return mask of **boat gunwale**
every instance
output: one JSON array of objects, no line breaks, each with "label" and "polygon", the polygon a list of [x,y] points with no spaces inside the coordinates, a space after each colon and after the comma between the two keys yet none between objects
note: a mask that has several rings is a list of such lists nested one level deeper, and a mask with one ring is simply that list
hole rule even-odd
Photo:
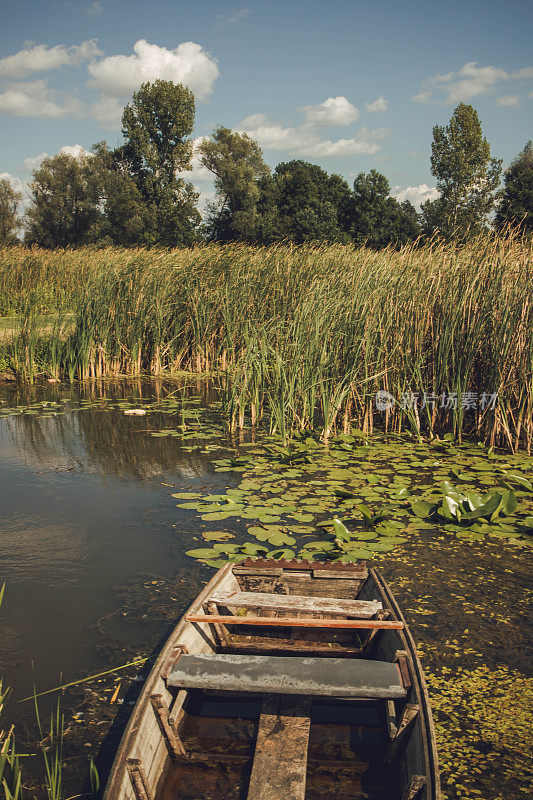
[{"label": "boat gunwale", "polygon": [[130,756],[138,735],[140,725],[144,715],[150,706],[150,697],[153,693],[155,685],[161,677],[162,666],[170,655],[177,639],[181,638],[184,631],[193,624],[186,620],[186,616],[200,608],[205,600],[222,581],[232,572],[233,564],[229,563],[219,569],[193,601],[189,607],[183,614],[175,627],[172,631],[152,667],[133,709],[127,725],[124,731],[111,768],[102,800],[119,800],[115,794],[117,786],[121,784],[126,766],[126,759]]},{"label": "boat gunwale", "polygon": [[442,800],[438,758],[432,711],[424,673],[413,636],[400,608],[390,588],[385,580],[375,568],[369,568],[369,576],[375,583],[380,593],[386,601],[395,617],[404,623],[403,629],[395,632],[406,642],[408,652],[410,656],[414,674],[410,673],[414,685],[417,689],[421,699],[419,712],[422,722],[421,731],[423,742],[425,760],[430,772],[431,787],[426,786],[426,794],[427,800]]}]

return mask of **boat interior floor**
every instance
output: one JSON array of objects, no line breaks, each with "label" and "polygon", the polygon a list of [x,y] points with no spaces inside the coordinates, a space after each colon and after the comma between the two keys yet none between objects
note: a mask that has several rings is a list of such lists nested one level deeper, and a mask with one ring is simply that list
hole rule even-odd
[{"label": "boat interior floor", "polygon": [[192,689],[187,692],[180,725],[180,738],[187,756],[173,760],[158,789],[156,800],[289,800],[396,800],[396,794],[384,780],[391,773],[383,766],[390,741],[390,717],[392,701],[383,699],[340,699],[326,697],[228,692]]}]

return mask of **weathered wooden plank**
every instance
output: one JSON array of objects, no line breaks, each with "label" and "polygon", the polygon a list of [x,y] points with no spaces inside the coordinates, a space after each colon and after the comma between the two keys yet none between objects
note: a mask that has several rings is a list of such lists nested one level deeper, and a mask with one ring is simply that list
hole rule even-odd
[{"label": "weathered wooden plank", "polygon": [[407,652],[398,650],[400,651],[396,651],[395,660],[398,664],[402,676],[402,680],[404,685],[406,689],[410,689],[412,685],[409,660]]},{"label": "weathered wooden plank", "polygon": [[396,735],[392,740],[385,755],[385,764],[391,764],[404,746],[409,732],[418,716],[420,709],[419,705],[407,703],[400,718]]},{"label": "weathered wooden plank", "polygon": [[425,776],[416,775],[411,777],[408,787],[403,795],[402,800],[416,800],[416,798],[420,797],[421,793],[426,786],[426,780]]},{"label": "weathered wooden plank", "polygon": [[228,649],[234,652],[238,652],[242,651],[246,652],[257,653],[267,652],[273,655],[288,652],[303,654],[308,653],[312,655],[341,656],[347,657],[357,655],[361,652],[360,646],[331,646],[327,643],[315,641],[299,640],[290,641],[286,639],[280,639],[278,640],[271,638],[266,641],[254,640],[250,641],[241,639],[235,635],[232,639]]},{"label": "weathered wooden plank", "polygon": [[375,620],[326,619],[271,617],[216,615],[187,614],[185,618],[188,622],[233,624],[242,625],[295,627],[318,628],[367,629],[385,629],[400,630],[404,628],[404,623],[399,621]]},{"label": "weathered wooden plank", "polygon": [[212,604],[243,608],[250,607],[307,613],[322,613],[335,614],[339,616],[354,617],[365,619],[370,619],[382,609],[382,603],[378,601],[363,601],[299,595],[288,595],[238,591],[234,592],[219,591],[213,594],[208,605],[210,612]]},{"label": "weathered wooden plank", "polygon": [[395,663],[341,658],[282,657],[221,654],[211,654],[183,656],[168,676],[168,685],[193,689],[218,689],[222,691],[261,692],[279,694],[334,697],[381,698],[385,699],[404,698],[406,693],[401,683],[399,669]]},{"label": "weathered wooden plank", "polygon": [[307,697],[281,697],[267,694],[264,699],[259,724],[255,752],[249,786],[247,800],[304,800],[307,766],[307,756],[310,726],[311,699]]},{"label": "weathered wooden plank", "polygon": [[362,580],[366,579],[368,575],[368,569],[355,570],[347,573],[338,572],[326,569],[313,569],[313,577],[323,579],[348,579],[352,580],[358,578]]},{"label": "weathered wooden plank", "polygon": [[150,700],[160,726],[173,756],[185,754],[185,749],[179,736],[172,726],[169,719],[170,715],[169,709],[167,705],[160,694],[152,694]]}]

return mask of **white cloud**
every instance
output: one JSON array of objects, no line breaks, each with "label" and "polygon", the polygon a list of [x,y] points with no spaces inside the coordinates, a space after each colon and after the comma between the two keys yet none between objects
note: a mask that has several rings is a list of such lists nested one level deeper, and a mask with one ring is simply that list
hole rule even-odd
[{"label": "white cloud", "polygon": [[105,127],[113,129],[120,129],[123,110],[123,103],[116,98],[102,95],[92,106],[89,115],[100,123]]},{"label": "white cloud", "polygon": [[358,119],[360,115],[360,111],[343,96],[338,96],[328,98],[321,103],[316,105],[309,105],[304,107],[306,121],[309,123],[325,125],[349,125]]},{"label": "white cloud", "polygon": [[127,96],[145,82],[162,79],[184,84],[192,90],[198,99],[205,99],[212,92],[214,83],[219,74],[217,63],[200,45],[193,42],[180,43],[176,49],[169,50],[141,39],[134,44],[134,55],[116,55],[92,61],[87,68],[92,78],[89,85],[100,90],[105,94],[115,97]]},{"label": "white cloud", "polygon": [[49,156],[48,152],[43,152],[35,156],[25,158],[22,164],[22,167],[25,172],[32,172],[40,166],[43,160]]},{"label": "white cloud", "polygon": [[500,106],[507,107],[515,107],[520,105],[520,99],[519,95],[513,94],[509,94],[495,98],[495,103]]},{"label": "white cloud", "polygon": [[374,101],[370,103],[365,103],[365,107],[368,112],[373,113],[377,113],[386,112],[388,109],[388,102],[382,95]]},{"label": "white cloud", "polygon": [[24,193],[27,188],[27,184],[23,182],[20,178],[14,176],[7,172],[2,172],[4,173],[0,173],[0,180],[7,180],[15,191]]},{"label": "white cloud", "polygon": [[271,123],[266,115],[262,114],[254,114],[243,120],[239,127],[239,132],[245,132],[258,142],[264,149],[281,150],[291,150],[307,144],[311,144],[316,141],[317,137],[307,127],[283,127],[282,125]]},{"label": "white cloud", "polygon": [[56,92],[48,88],[46,80],[38,80],[31,82],[21,82],[13,84],[0,93],[0,112],[18,116],[31,116],[49,118],[58,118],[70,113],[80,113],[81,105],[74,97],[66,95],[60,102],[57,101]]},{"label": "white cloud", "polygon": [[201,143],[209,137],[198,137],[193,140],[193,154],[191,160],[192,170],[185,172],[183,176],[186,180],[191,182],[196,185],[198,183],[202,184],[213,183],[214,177],[212,173],[205,167],[201,163],[198,148]]},{"label": "white cloud", "polygon": [[533,79],[533,66],[529,66],[513,72],[511,74],[511,78],[519,80],[528,80]]},{"label": "white cloud", "polygon": [[78,45],[69,46],[59,45],[50,48],[45,44],[36,45],[28,42],[26,47],[13,55],[0,59],[0,75],[13,78],[22,78],[34,72],[45,71],[60,68],[68,65],[72,65],[103,55],[102,51],[98,48],[96,39],[90,39]]},{"label": "white cloud", "polygon": [[422,203],[428,200],[433,201],[439,197],[440,193],[435,187],[429,187],[427,184],[423,183],[417,186],[409,186],[404,189],[396,185],[391,195],[401,203],[408,199],[418,210]]},{"label": "white cloud", "polygon": [[267,116],[263,114],[254,114],[243,120],[239,127],[239,132],[245,132],[257,141],[266,150],[286,150],[296,155],[311,157],[333,157],[346,156],[364,153],[369,154],[377,152],[380,148],[375,140],[385,138],[389,133],[388,129],[383,128],[372,131],[362,128],[356,136],[335,141],[322,139],[308,123],[298,126],[285,127],[282,125],[270,122]]},{"label": "white cloud", "polygon": [[251,13],[251,9],[245,7],[234,11],[227,17],[224,17],[224,15],[218,15],[218,19],[226,22],[229,24],[235,24],[239,22],[248,17]]},{"label": "white cloud", "polygon": [[299,150],[301,155],[316,157],[332,157],[347,156],[364,153],[367,154],[374,154],[380,150],[380,146],[376,143],[362,140],[355,137],[348,139],[340,139],[336,141],[327,140],[318,142],[313,145],[304,147]]},{"label": "white cloud", "polygon": [[93,155],[82,146],[78,144],[73,145],[68,145],[62,146],[58,152],[60,154],[65,154],[77,158],[81,156],[89,157]]},{"label": "white cloud", "polygon": [[[50,154],[46,152],[43,152],[35,156],[25,158],[21,166],[25,172],[33,172],[33,170],[38,169],[45,158],[49,158]],[[73,145],[64,145],[59,149],[58,154],[66,154],[77,158],[81,155],[89,157],[93,155],[78,143]]]},{"label": "white cloud", "polygon": [[[509,82],[533,79],[533,67],[526,67],[510,73],[499,67],[491,66],[481,66],[476,62],[468,62],[461,69],[441,75],[437,75],[423,82],[420,92],[413,97],[414,102],[427,103],[434,103],[455,104],[462,101],[467,103],[475,97],[494,93],[502,82]],[[498,98],[496,102],[500,105],[516,105],[516,102],[499,102]]]}]

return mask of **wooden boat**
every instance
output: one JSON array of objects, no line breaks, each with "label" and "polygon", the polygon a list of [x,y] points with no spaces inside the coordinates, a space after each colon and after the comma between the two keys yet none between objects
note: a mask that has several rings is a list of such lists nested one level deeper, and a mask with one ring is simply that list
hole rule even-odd
[{"label": "wooden boat", "polygon": [[439,800],[441,796],[432,719],[423,673],[410,632],[388,587],[377,572],[363,565],[293,561],[250,560],[221,568],[190,607],[169,638],[145,684],[120,745],[104,795],[104,800],[356,800]]}]

